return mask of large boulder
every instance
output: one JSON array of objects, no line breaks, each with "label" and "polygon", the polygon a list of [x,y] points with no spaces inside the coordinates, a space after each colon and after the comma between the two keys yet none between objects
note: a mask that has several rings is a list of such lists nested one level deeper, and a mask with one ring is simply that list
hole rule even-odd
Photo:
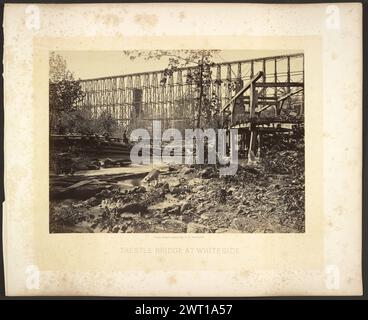
[{"label": "large boulder", "polygon": [[180,207],[178,205],[174,204],[172,205],[171,205],[167,207],[163,210],[164,213],[171,214],[179,214],[180,212]]},{"label": "large boulder", "polygon": [[181,172],[178,174],[182,175],[186,175],[191,173],[194,172],[194,168],[187,167],[183,167],[180,171]]},{"label": "large boulder", "polygon": [[159,177],[160,173],[160,171],[156,169],[153,170],[147,174],[145,178],[144,177],[144,181],[149,182],[150,182],[157,179]]},{"label": "large boulder", "polygon": [[101,201],[95,197],[92,197],[84,201],[85,205],[90,206],[98,206],[96,205],[100,204]]},{"label": "large boulder", "polygon": [[174,178],[168,181],[169,187],[179,187],[181,184],[180,180],[178,178]]},{"label": "large boulder", "polygon": [[216,174],[213,168],[209,167],[199,172],[199,176],[204,179],[208,179],[216,177]]},{"label": "large boulder", "polygon": [[147,211],[147,206],[144,205],[140,203],[132,203],[123,205],[122,206],[117,208],[117,212],[119,213],[123,213],[127,212],[132,213],[146,213]]}]

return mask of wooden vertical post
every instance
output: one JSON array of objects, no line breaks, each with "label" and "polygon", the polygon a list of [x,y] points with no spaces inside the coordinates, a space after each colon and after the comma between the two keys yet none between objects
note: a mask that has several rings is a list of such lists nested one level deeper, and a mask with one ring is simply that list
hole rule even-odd
[{"label": "wooden vertical post", "polygon": [[254,83],[251,83],[250,90],[250,131],[251,129],[250,136],[249,150],[248,157],[248,161],[253,162],[255,159],[255,149],[256,135],[256,131],[253,123],[255,115],[255,112],[257,104],[257,94],[256,87]]},{"label": "wooden vertical post", "polygon": [[250,87],[250,117],[251,119],[255,117],[255,111],[257,106],[258,100],[258,95],[256,89],[256,87],[254,83],[252,83]]},{"label": "wooden vertical post", "polygon": [[247,129],[244,133],[244,148],[245,158],[247,161],[248,157],[248,153],[249,151],[248,144],[249,132]]},{"label": "wooden vertical post", "polygon": [[[216,76],[216,94],[218,102],[218,107],[217,105],[218,110],[221,110],[222,106],[222,100],[221,83],[221,66],[219,65],[217,65]],[[223,125],[224,118],[222,112],[220,116],[221,125]]]},{"label": "wooden vertical post", "polygon": [[122,123],[124,123],[125,124],[123,119],[124,99],[124,77],[120,77],[119,80],[119,86],[118,84],[119,92],[119,119],[121,119]]},{"label": "wooden vertical post", "polygon": [[241,63],[240,62],[238,63],[237,78],[240,82],[241,80]]},{"label": "wooden vertical post", "polygon": [[260,159],[261,157],[261,131],[259,131],[257,135],[257,158]]},{"label": "wooden vertical post", "polygon": [[231,84],[232,79],[231,72],[231,66],[229,63],[227,66],[227,78],[226,78],[229,83],[229,85],[226,92],[226,102],[227,102],[231,99],[232,95]]},{"label": "wooden vertical post", "polygon": [[117,78],[112,78],[111,98],[112,107],[113,111],[112,111],[114,120],[115,119],[117,119],[116,110],[116,94]]},{"label": "wooden vertical post", "polygon": [[[274,81],[276,85],[277,83],[277,58],[275,58],[274,63]],[[277,102],[278,97],[277,90],[277,86],[275,86],[274,91],[275,102],[276,100]],[[279,115],[278,114],[278,105],[276,105],[275,108],[275,116]]]},{"label": "wooden vertical post", "polygon": [[254,129],[255,128],[252,128],[253,125],[251,124],[250,138],[248,152],[248,162],[253,163],[255,159],[254,149],[255,145],[256,137],[255,138],[256,133]]},{"label": "wooden vertical post", "polygon": [[148,73],[143,75],[143,84],[142,91],[143,97],[142,102],[143,100],[143,105],[142,109],[144,117],[148,117],[148,118],[152,117],[152,112],[151,93],[150,78],[150,74]]},{"label": "wooden vertical post", "polygon": [[152,111],[152,115],[153,119],[157,117],[157,112],[158,107],[157,100],[157,85],[158,87],[157,75],[158,74],[154,73],[151,78],[151,85],[152,91],[151,95]]},{"label": "wooden vertical post", "polygon": [[[172,73],[169,77],[169,100],[170,112],[169,117],[172,119],[175,118],[174,99],[174,77]],[[173,127],[173,123],[171,119],[170,128],[171,127]]]}]

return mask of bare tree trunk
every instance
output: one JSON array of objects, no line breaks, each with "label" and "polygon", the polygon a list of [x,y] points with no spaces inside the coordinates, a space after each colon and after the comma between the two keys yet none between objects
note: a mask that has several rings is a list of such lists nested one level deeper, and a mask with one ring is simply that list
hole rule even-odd
[{"label": "bare tree trunk", "polygon": [[200,86],[199,99],[198,111],[197,124],[197,128],[200,128],[201,120],[202,105],[203,89],[203,67],[204,57],[204,53],[202,52],[201,62],[200,67],[200,77],[199,82]]}]

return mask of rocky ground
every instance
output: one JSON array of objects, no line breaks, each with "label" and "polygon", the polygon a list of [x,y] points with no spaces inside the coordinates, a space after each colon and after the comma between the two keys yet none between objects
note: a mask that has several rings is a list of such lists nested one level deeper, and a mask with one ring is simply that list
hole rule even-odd
[{"label": "rocky ground", "polygon": [[258,233],[299,233],[304,231],[304,142],[298,137],[274,136],[263,143],[260,160],[254,164],[241,163],[236,176],[219,177],[218,170],[215,166],[170,166],[166,169],[154,170],[144,177],[137,177],[133,182],[117,176],[93,178],[76,182],[68,186],[50,186],[51,197],[50,208],[50,232],[57,233],[72,232],[177,233],[233,233],[237,232]]}]

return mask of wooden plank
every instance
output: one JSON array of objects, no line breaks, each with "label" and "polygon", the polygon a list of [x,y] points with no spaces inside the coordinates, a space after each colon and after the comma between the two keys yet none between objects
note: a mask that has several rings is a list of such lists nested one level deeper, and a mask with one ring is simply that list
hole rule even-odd
[{"label": "wooden plank", "polygon": [[275,87],[273,88],[280,87],[304,87],[304,83],[300,82],[276,82],[278,83],[272,82],[258,82],[260,83],[256,83],[256,87]]},{"label": "wooden plank", "polygon": [[[275,97],[267,96],[259,96],[258,98],[259,102],[260,100],[267,101],[276,101],[276,98]],[[244,100],[249,101],[250,97],[251,96],[244,96]]]},{"label": "wooden plank", "polygon": [[251,84],[256,81],[263,76],[262,72],[258,72],[255,77],[250,80],[234,97],[230,99],[222,109],[221,112],[222,112],[226,109],[239,97],[246,91],[250,88]]},{"label": "wooden plank", "polygon": [[255,111],[256,107],[258,103],[258,94],[256,90],[255,84],[256,83],[252,82],[250,88],[251,95],[250,96],[250,118],[252,118],[254,117],[256,112]]},{"label": "wooden plank", "polygon": [[278,99],[277,101],[279,102],[284,100],[291,96],[296,94],[304,90],[305,89],[299,89],[293,92],[290,92],[284,95],[279,98]]},{"label": "wooden plank", "polygon": [[[263,111],[272,106],[274,106],[283,101],[287,98],[304,90],[305,89],[299,89],[297,90],[284,95],[277,99],[278,100],[273,103],[270,103],[264,107],[257,111],[255,112],[259,113]],[[259,104],[261,104],[260,100],[258,103]]]}]

